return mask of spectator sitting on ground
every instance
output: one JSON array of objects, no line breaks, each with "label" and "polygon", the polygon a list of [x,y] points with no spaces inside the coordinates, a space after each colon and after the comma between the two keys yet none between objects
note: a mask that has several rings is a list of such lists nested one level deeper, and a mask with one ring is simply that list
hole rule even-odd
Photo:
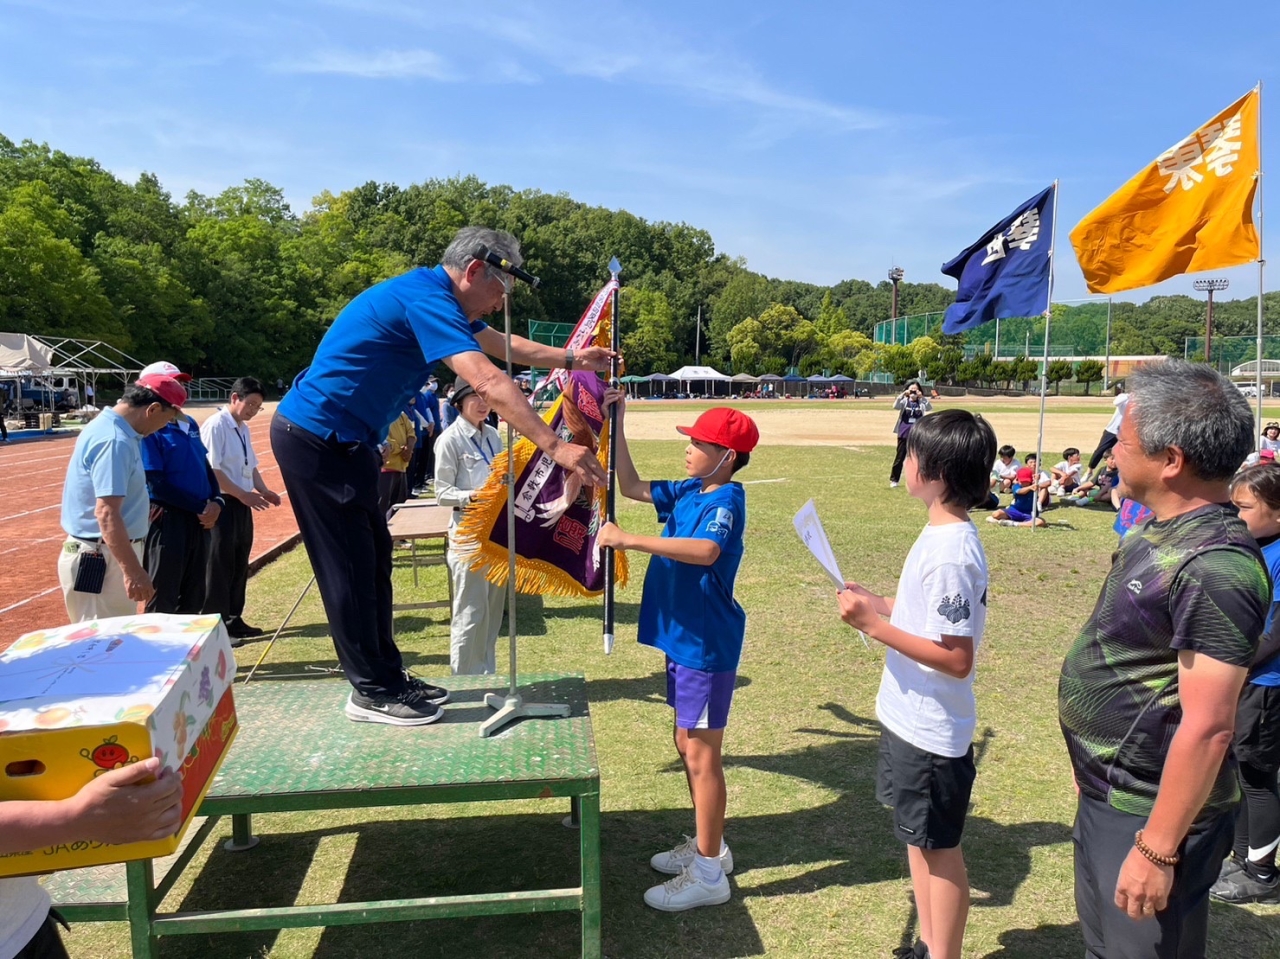
[{"label": "spectator sitting on ground", "polygon": [[993,492],[1002,493],[1012,492],[1016,477],[1023,464],[1016,457],[1016,449],[1010,445],[1003,445],[998,451],[998,457],[992,466],[990,488]]},{"label": "spectator sitting on ground", "polygon": [[1069,447],[1063,451],[1063,459],[1052,468],[1052,485],[1049,491],[1052,494],[1070,494],[1080,483],[1083,468],[1081,463],[1080,452],[1077,448]]},{"label": "spectator sitting on ground", "polygon": [[1037,488],[1046,489],[1050,479],[1045,474],[1039,473],[1040,480],[1037,484],[1035,467],[1036,457],[1030,453],[1027,457],[1028,464],[1019,470],[1015,481],[1013,501],[1009,507],[995,510],[988,518],[989,522],[1015,526],[1047,525],[1042,517],[1034,514],[1034,504]]},{"label": "spectator sitting on ground", "polygon": [[1089,506],[1097,504],[1107,505],[1114,510],[1118,510],[1120,505],[1120,497],[1118,489],[1118,472],[1113,451],[1109,449],[1105,455],[1105,463],[1091,475],[1086,481],[1079,484],[1071,495],[1063,497],[1060,501],[1061,505],[1080,506]]}]

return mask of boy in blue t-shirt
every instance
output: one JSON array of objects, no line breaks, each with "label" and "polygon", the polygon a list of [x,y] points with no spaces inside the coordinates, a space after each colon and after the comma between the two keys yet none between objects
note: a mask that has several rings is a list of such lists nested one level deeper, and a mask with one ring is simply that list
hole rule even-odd
[{"label": "boy in blue t-shirt", "polygon": [[746,514],[744,488],[730,477],[747,464],[760,435],[749,415],[723,406],[705,411],[691,427],[676,427],[691,440],[685,451],[686,481],[644,481],[638,476],[624,437],[624,394],[610,389],[605,404],[617,403],[617,477],[619,490],[630,499],[653,504],[664,527],[661,537],[631,534],[608,522],[600,530],[598,543],[617,549],[636,549],[651,554],[640,606],[638,641],[662,650],[666,655],[667,702],[674,710],[674,741],[686,773],[695,813],[696,836],[650,859],[653,869],[676,877],[647,890],[644,901],[653,908],[672,912],[727,902],[732,894],[725,874],[732,871],[732,856],[723,838],[726,798],[721,752],[745,630],[746,614],[733,597],[733,584],[742,556]]}]

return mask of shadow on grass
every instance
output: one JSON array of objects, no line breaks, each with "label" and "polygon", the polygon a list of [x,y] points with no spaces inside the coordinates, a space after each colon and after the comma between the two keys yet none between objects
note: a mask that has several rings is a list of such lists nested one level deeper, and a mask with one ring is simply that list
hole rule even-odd
[{"label": "shadow on grass", "polygon": [[[587,680],[588,699],[592,704],[614,701],[645,701],[666,705],[666,671],[655,671],[648,676],[638,677]],[[736,677],[735,690],[740,690],[753,682],[750,677],[741,673]]]},{"label": "shadow on grass", "polygon": [[[563,828],[563,810],[555,813],[364,823],[264,837],[256,850],[230,854],[217,845],[178,908],[183,911],[291,905],[300,892],[322,838],[354,833],[358,837],[350,861],[325,863],[331,875],[343,877],[339,900],[348,902],[579,887],[579,833]],[[665,878],[648,868],[647,855],[667,845],[688,816],[684,810],[608,813],[602,819],[604,948],[605,955],[643,955],[676,959],[716,959],[763,954],[764,946],[740,895],[714,911],[714,922],[704,913],[693,919],[655,912],[643,905],[643,890]],[[571,912],[391,923],[326,929],[313,956],[320,959],[378,956],[454,957],[461,954],[554,959],[580,956],[581,914]],[[166,938],[162,953],[169,959],[267,955],[274,948],[278,932],[264,932]],[[270,828],[270,819],[258,818],[257,826]]]}]

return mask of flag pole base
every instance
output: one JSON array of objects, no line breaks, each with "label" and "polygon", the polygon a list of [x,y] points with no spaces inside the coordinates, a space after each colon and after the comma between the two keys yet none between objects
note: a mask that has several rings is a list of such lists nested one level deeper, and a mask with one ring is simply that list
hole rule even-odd
[{"label": "flag pole base", "polygon": [[485,703],[490,708],[496,710],[495,714],[479,726],[479,734],[481,738],[488,738],[510,723],[526,718],[566,718],[571,714],[570,704],[548,704],[526,703],[517,692],[504,696],[494,693],[485,695]]}]

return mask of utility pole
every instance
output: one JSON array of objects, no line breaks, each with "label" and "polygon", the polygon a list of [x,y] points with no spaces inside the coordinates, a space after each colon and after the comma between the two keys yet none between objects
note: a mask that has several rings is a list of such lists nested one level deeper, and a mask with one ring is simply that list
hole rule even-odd
[{"label": "utility pole", "polygon": [[695,365],[698,365],[700,361],[700,340],[701,318],[701,306],[699,306],[698,311],[695,329]]},{"label": "utility pole", "polygon": [[1214,292],[1226,289],[1229,284],[1229,280],[1225,278],[1212,278],[1208,279],[1194,280],[1193,287],[1199,291],[1206,291],[1208,295],[1206,322],[1205,349],[1205,362],[1212,364],[1211,350]]},{"label": "utility pole", "polygon": [[[888,271],[888,277],[892,284],[891,328],[894,340],[896,340],[896,321],[899,309],[899,285],[905,275],[903,269],[895,266]],[[904,342],[905,344],[906,332],[904,328]]]}]

